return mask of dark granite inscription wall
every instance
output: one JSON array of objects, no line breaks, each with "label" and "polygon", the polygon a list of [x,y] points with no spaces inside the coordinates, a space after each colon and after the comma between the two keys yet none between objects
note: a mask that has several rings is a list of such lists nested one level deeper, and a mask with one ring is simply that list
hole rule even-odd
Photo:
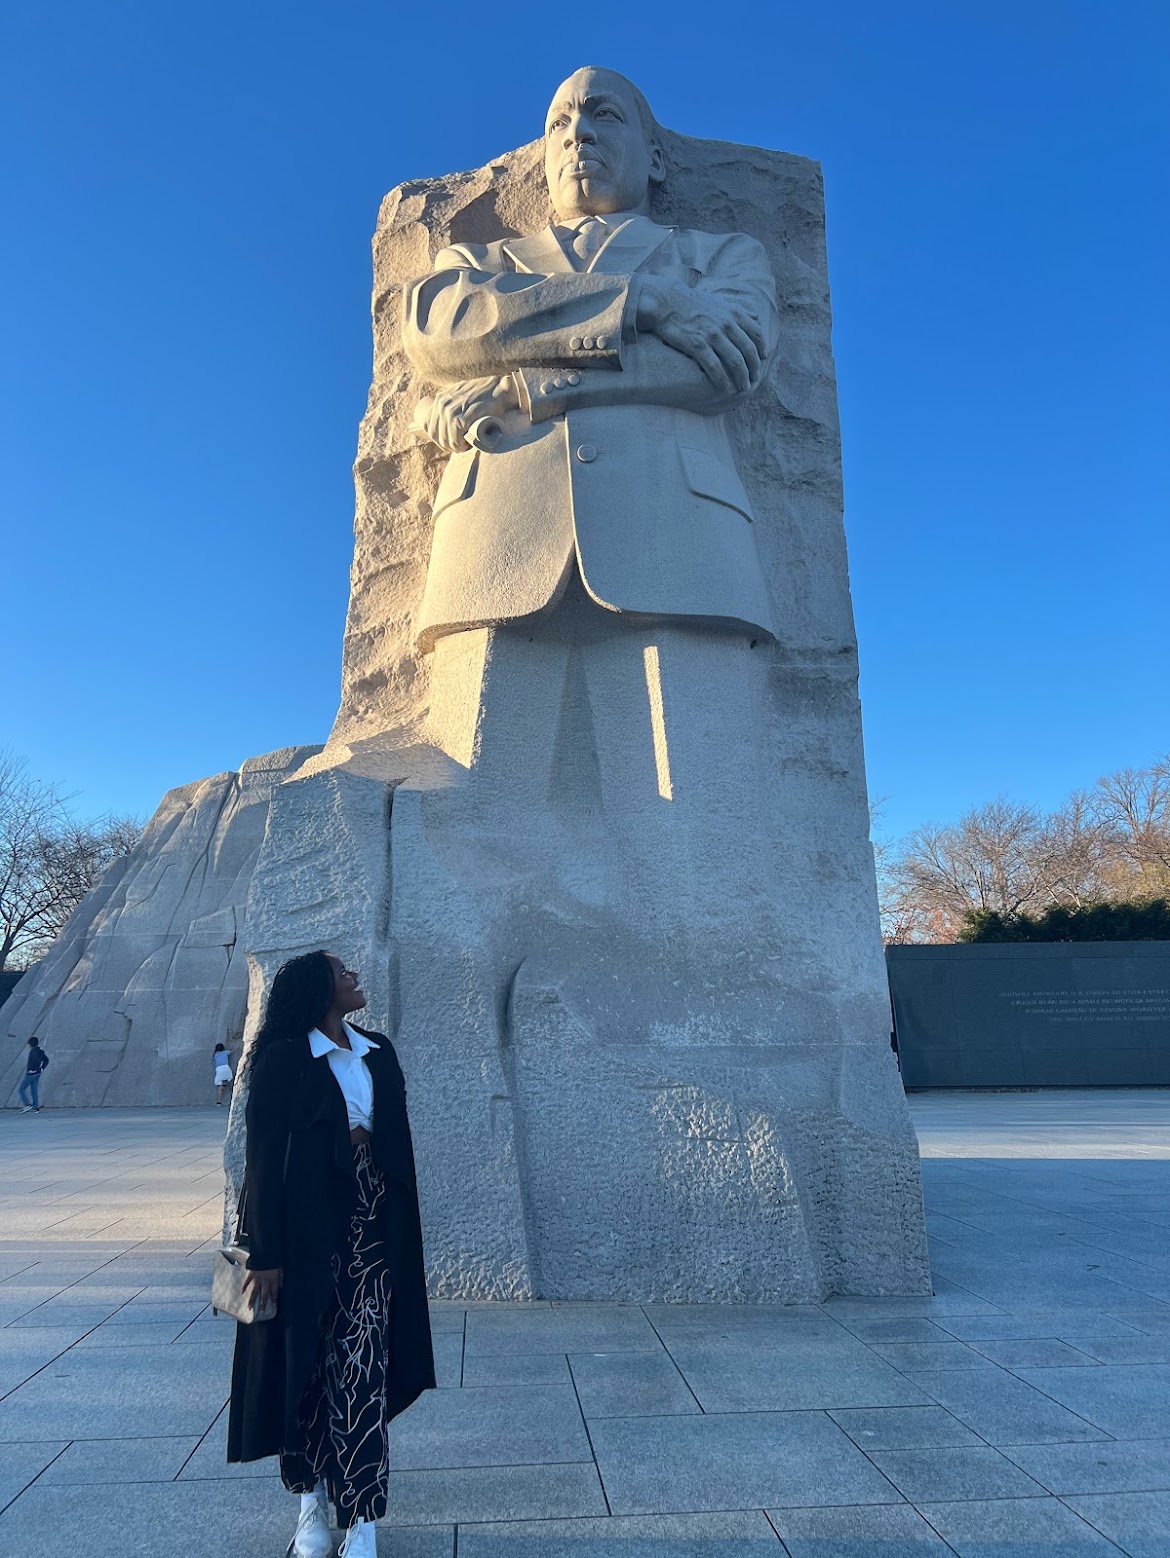
[{"label": "dark granite inscription wall", "polygon": [[907,1087],[1117,1086],[1170,1085],[1170,941],[889,947],[887,963],[903,1079]]}]

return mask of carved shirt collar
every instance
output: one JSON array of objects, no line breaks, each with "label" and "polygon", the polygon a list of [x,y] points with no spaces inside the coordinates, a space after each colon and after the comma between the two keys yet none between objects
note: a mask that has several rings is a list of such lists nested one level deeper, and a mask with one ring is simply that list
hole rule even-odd
[{"label": "carved shirt collar", "polygon": [[613,230],[643,214],[631,211],[623,211],[601,214],[587,214],[564,221],[558,220],[556,224],[557,231],[574,235],[585,221],[597,221],[607,228]]}]

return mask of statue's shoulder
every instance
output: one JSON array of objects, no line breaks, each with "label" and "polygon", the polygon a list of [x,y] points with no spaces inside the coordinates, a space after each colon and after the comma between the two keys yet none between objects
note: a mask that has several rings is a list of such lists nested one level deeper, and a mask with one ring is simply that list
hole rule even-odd
[{"label": "statue's shoulder", "polygon": [[448,245],[435,257],[434,270],[439,270],[463,267],[492,272],[501,271],[512,268],[506,248],[506,239],[484,244],[465,242]]},{"label": "statue's shoulder", "polygon": [[766,271],[770,268],[766,251],[759,241],[744,233],[714,233],[696,229],[679,227],[674,229],[676,246],[681,258],[691,267],[705,274],[724,268],[762,268]]}]

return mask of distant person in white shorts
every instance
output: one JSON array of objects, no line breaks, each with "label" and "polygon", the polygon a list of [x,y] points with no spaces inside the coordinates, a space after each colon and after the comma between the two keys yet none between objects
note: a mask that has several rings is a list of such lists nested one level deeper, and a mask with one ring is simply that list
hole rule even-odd
[{"label": "distant person in white shorts", "polygon": [[232,1085],[233,1077],[230,1062],[229,1052],[223,1043],[217,1043],[213,1055],[215,1067],[216,1104],[221,1105],[224,1101],[226,1090]]}]

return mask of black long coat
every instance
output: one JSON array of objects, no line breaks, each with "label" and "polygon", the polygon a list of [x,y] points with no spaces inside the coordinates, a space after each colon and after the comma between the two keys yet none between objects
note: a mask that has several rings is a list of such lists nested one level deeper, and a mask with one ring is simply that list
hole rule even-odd
[{"label": "black long coat", "polygon": [[[256,1057],[250,1082],[246,1119],[246,1220],[252,1269],[284,1268],[278,1316],[269,1322],[238,1326],[229,1412],[227,1461],[234,1462],[270,1457],[294,1442],[298,1408],[318,1354],[322,1318],[333,1288],[331,1258],[346,1238],[356,1198],[356,1176],[344,1098],[325,1057],[313,1058],[307,1047],[276,1041]],[[403,1075],[390,1041],[381,1034],[367,1034],[380,1047],[365,1056],[374,1087],[372,1154],[387,1180],[385,1231],[393,1290],[388,1415],[394,1417],[436,1384],[425,1282],[421,1229]]]}]

